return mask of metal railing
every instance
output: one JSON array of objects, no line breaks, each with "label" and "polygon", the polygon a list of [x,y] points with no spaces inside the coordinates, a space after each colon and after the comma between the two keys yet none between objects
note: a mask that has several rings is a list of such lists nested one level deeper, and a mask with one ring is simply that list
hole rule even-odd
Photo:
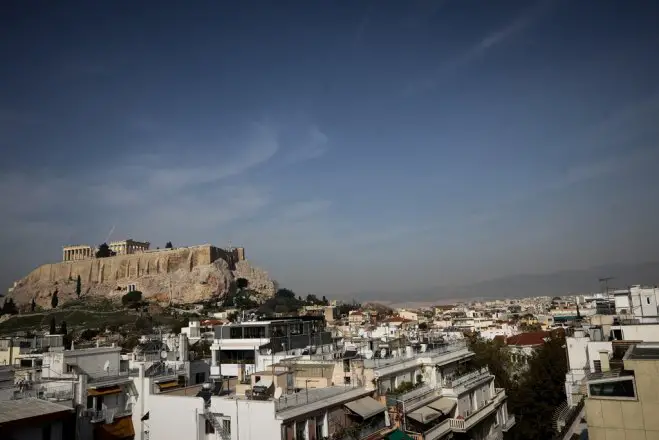
[{"label": "metal railing", "polygon": [[468,382],[474,380],[478,380],[484,377],[490,375],[488,367],[483,367],[482,369],[476,370],[470,372],[457,377],[452,378],[448,378],[444,380],[444,387],[449,388],[455,388]]},{"label": "metal railing", "polygon": [[292,408],[336,396],[354,389],[349,387],[337,387],[335,388],[321,388],[285,395],[275,400],[275,411],[281,411],[287,409]]},{"label": "metal railing", "polygon": [[34,384],[30,386],[21,387],[15,391],[12,396],[12,399],[16,400],[26,398],[35,398],[52,401],[66,401],[73,400],[74,396],[74,390],[75,384],[72,382],[65,382],[67,383],[54,385]]},{"label": "metal railing", "polygon": [[417,352],[410,356],[403,356],[392,358],[386,358],[364,359],[364,366],[367,368],[380,368],[397,365],[409,362],[414,362],[422,358],[431,358],[431,363],[436,358],[443,355],[461,350],[467,347],[466,342],[462,341],[458,341],[440,347],[428,350],[424,352]]}]

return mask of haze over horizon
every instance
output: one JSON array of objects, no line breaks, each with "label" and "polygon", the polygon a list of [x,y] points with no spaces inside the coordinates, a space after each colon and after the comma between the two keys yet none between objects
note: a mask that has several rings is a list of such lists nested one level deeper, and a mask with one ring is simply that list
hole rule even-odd
[{"label": "haze over horizon", "polygon": [[460,0],[414,1],[256,2],[166,2],[155,7],[143,2],[6,2],[0,17],[0,54],[5,61],[0,69],[0,213],[0,290],[41,264],[59,261],[63,244],[101,244],[113,228],[111,239],[135,238],[162,248],[168,240],[179,246],[207,243],[245,247],[247,258],[270,273],[280,284],[301,294],[348,295],[353,292],[424,290],[438,286],[463,285],[514,275],[589,268],[605,264],[659,261],[659,234],[655,226],[659,213],[659,58],[659,2],[572,2],[565,0],[478,2],[478,7]]}]

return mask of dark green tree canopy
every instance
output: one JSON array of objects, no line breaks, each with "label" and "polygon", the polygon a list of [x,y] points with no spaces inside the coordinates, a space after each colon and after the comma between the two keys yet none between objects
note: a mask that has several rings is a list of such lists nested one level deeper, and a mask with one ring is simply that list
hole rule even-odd
[{"label": "dark green tree canopy", "polygon": [[246,289],[249,285],[249,281],[247,279],[243,278],[238,278],[236,281],[236,287],[240,290]]},{"label": "dark green tree canopy", "polygon": [[142,292],[138,291],[131,291],[122,296],[122,305],[130,307],[138,307],[142,301]]},{"label": "dark green tree canopy", "polygon": [[96,255],[95,253],[96,258],[105,258],[110,257],[116,255],[116,253],[112,251],[109,247],[107,243],[102,243],[98,248]]},{"label": "dark green tree canopy", "polygon": [[76,295],[79,299],[81,295],[81,279],[80,275],[77,276],[76,285]]},{"label": "dark green tree canopy", "polygon": [[51,306],[53,309],[57,307],[59,301],[58,296],[58,290],[55,290],[51,297]]},{"label": "dark green tree canopy", "polygon": [[173,245],[171,241],[168,241],[165,246],[166,249],[173,249]]}]

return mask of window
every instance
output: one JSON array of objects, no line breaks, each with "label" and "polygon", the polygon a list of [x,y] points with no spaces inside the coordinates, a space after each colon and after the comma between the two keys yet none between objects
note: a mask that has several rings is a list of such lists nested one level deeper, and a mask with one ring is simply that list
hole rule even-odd
[{"label": "window", "polygon": [[205,380],[205,372],[199,372],[195,374],[195,384],[199,384],[204,382]]},{"label": "window", "polygon": [[315,438],[319,440],[323,438],[323,433],[324,417],[316,417],[315,422]]},{"label": "window", "polygon": [[649,304],[650,304],[650,298],[648,297],[646,297],[646,303]]},{"label": "window", "polygon": [[231,432],[231,420],[229,419],[223,419],[222,422],[222,427],[224,431],[228,434],[232,433]]},{"label": "window", "polygon": [[243,337],[243,328],[241,327],[235,326],[230,328],[230,339],[242,339]]},{"label": "window", "polygon": [[265,327],[261,326],[254,326],[252,327],[245,327],[244,332],[244,338],[249,339],[256,339],[265,338]]},{"label": "window", "polygon": [[634,398],[636,397],[633,377],[628,377],[624,378],[620,378],[610,379],[589,383],[589,397],[601,397],[605,398],[609,397],[614,398]]},{"label": "window", "polygon": [[295,439],[297,440],[301,440],[305,439],[306,421],[301,421],[303,422],[297,422],[295,425]]}]

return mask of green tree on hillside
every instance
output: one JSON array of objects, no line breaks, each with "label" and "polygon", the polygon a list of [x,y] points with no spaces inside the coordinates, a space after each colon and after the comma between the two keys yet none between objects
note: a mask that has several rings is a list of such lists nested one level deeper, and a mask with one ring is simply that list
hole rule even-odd
[{"label": "green tree on hillside", "polygon": [[59,334],[63,335],[67,335],[68,333],[66,321],[62,321],[61,325],[60,326]]},{"label": "green tree on hillside", "polygon": [[58,290],[56,289],[53,293],[51,297],[51,306],[54,310],[56,308],[59,302],[58,295]]},{"label": "green tree on hillside", "polygon": [[31,302],[31,312],[34,312],[36,309],[36,302],[34,298],[33,298]]},{"label": "green tree on hillside", "polygon": [[322,298],[323,305],[328,306],[330,305],[329,301],[324,295]]},{"label": "green tree on hillside", "polygon": [[6,314],[13,315],[18,314],[18,309],[13,299],[14,298],[6,298],[1,309],[0,310],[0,315]]},{"label": "green tree on hillside", "polygon": [[76,285],[76,294],[77,298],[80,298],[81,294],[81,279],[80,275],[77,276]]},{"label": "green tree on hillside", "polygon": [[54,316],[50,318],[49,334],[52,335],[57,334],[55,317]]},{"label": "green tree on hillside", "polygon": [[127,307],[136,308],[140,306],[142,302],[142,292],[138,291],[131,291],[122,296],[121,300],[123,305]]},{"label": "green tree on hillside", "polygon": [[171,241],[168,241],[165,246],[165,249],[173,249],[173,245]]}]

